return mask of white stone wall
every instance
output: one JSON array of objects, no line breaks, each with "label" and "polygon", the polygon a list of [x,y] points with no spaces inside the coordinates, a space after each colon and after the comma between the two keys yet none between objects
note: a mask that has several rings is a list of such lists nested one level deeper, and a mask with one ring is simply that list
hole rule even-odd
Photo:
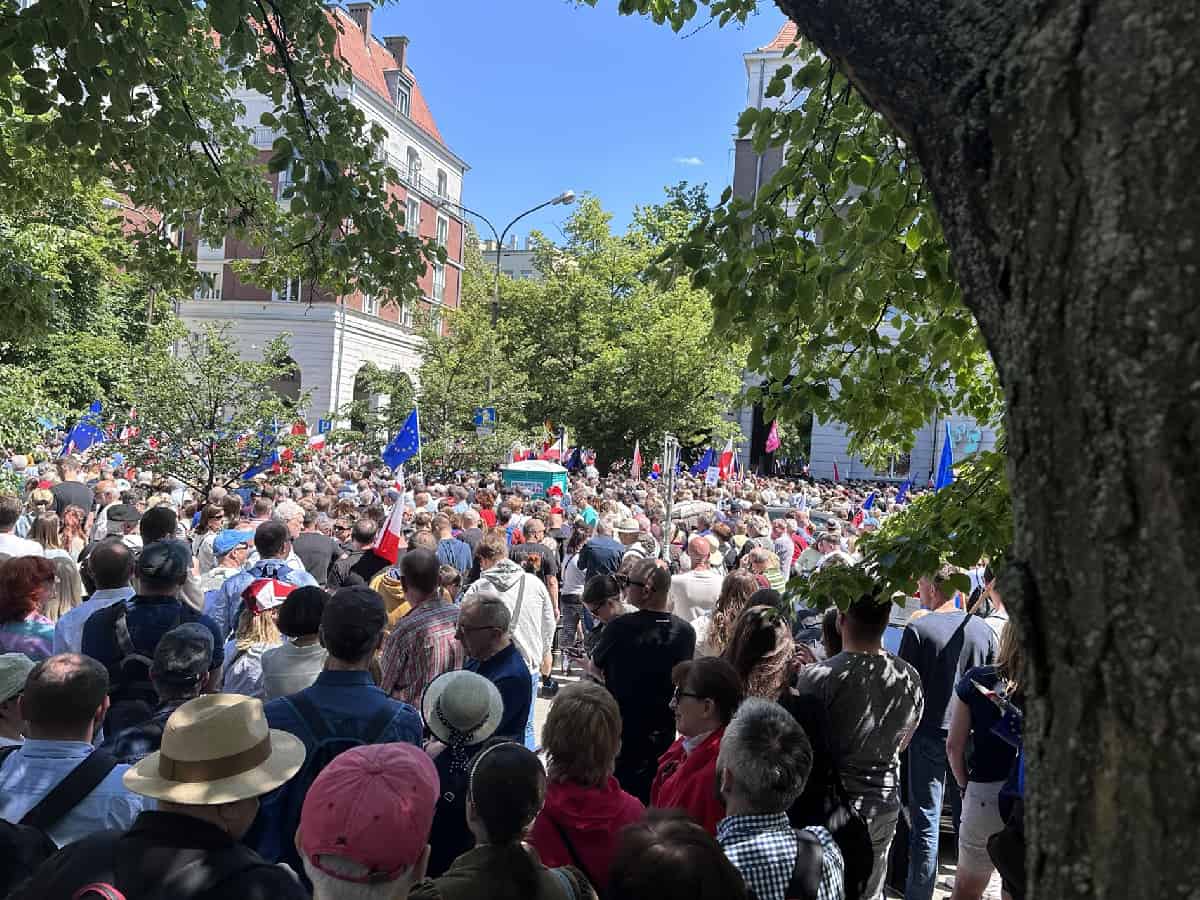
[{"label": "white stone wall", "polygon": [[206,323],[231,322],[230,332],[244,355],[250,358],[261,357],[262,348],[277,335],[287,333],[292,355],[301,370],[301,390],[310,393],[310,406],[305,412],[311,420],[328,416],[329,412],[352,399],[355,376],[364,363],[371,362],[383,369],[401,369],[414,378],[421,359],[421,341],[393,323],[330,304],[263,303],[248,301],[201,301],[184,303],[180,311],[182,319],[191,330],[197,331]]}]

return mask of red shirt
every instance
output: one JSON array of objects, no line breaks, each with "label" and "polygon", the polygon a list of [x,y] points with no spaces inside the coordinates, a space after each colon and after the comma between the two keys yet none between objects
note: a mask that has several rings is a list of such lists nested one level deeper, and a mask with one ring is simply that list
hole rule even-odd
[{"label": "red shirt", "polygon": [[[545,802],[530,832],[528,842],[536,850],[543,864],[548,867],[571,865],[582,868],[601,894],[607,889],[609,872],[621,828],[642,818],[644,809],[640,801],[622,790],[614,777],[610,776],[604,788],[586,787],[570,782],[549,782]],[[564,831],[576,852],[573,856],[563,838]]]},{"label": "red shirt", "polygon": [[496,523],[496,516],[494,510],[484,508],[486,509],[481,509],[479,514],[482,521],[484,521],[488,528],[494,528]]},{"label": "red shirt", "polygon": [[655,808],[682,809],[715,837],[717,824],[726,814],[718,798],[716,788],[716,764],[721,738],[724,732],[722,728],[713,732],[690,753],[685,753],[683,745],[684,738],[678,738],[660,758],[658,769],[651,790],[650,805]]}]

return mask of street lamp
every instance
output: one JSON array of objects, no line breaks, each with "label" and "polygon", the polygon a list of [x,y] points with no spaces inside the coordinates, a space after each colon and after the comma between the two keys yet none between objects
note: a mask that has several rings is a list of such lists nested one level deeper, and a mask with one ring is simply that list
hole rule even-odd
[{"label": "street lamp", "polygon": [[[496,252],[493,297],[491,307],[491,323],[493,335],[498,324],[500,303],[500,282],[503,242],[509,231],[518,221],[535,212],[551,205],[570,205],[577,199],[573,190],[566,190],[554,198],[536,205],[515,217],[499,232],[487,217],[478,212],[457,203],[452,204],[464,212],[476,217],[487,225],[492,232],[496,242]],[[487,392],[489,405],[493,397],[493,375],[490,368],[487,379]]]}]

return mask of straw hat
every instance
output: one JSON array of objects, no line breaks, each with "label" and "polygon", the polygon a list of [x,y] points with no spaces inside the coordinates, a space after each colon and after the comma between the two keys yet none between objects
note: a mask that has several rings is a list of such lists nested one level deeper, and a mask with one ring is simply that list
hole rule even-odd
[{"label": "straw hat", "polygon": [[261,701],[240,694],[206,694],[181,705],[167,720],[159,752],[152,753],[126,772],[123,778],[125,788],[140,795],[182,804],[219,805],[262,795],[285,783],[302,767],[306,753],[303,742],[290,733],[269,728]]},{"label": "straw hat", "polygon": [[499,726],[504,712],[503,701],[498,690],[491,681],[476,673],[463,670],[454,670],[438,676],[427,686],[422,703],[422,711],[426,724],[435,737],[449,746],[472,746],[489,738]]}]

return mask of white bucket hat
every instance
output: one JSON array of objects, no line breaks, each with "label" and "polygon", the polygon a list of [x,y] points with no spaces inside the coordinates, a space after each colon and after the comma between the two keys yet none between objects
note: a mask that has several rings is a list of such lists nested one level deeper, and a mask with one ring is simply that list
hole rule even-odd
[{"label": "white bucket hat", "polygon": [[22,653],[6,653],[0,655],[0,703],[8,701],[22,692],[27,679],[35,664],[29,657]]},{"label": "white bucket hat", "polygon": [[422,713],[426,724],[435,737],[452,748],[476,745],[490,738],[499,726],[504,712],[503,701],[497,688],[491,681],[476,673],[463,670],[456,670],[444,673],[433,680],[426,688],[422,703]]},{"label": "white bucket hat", "polygon": [[180,706],[167,720],[159,751],[152,753],[123,775],[124,787],[137,794],[176,803],[195,805],[219,805],[262,795],[288,781],[301,767],[307,754],[302,740],[285,731],[269,728],[261,701],[241,695],[221,693],[200,696]]}]

